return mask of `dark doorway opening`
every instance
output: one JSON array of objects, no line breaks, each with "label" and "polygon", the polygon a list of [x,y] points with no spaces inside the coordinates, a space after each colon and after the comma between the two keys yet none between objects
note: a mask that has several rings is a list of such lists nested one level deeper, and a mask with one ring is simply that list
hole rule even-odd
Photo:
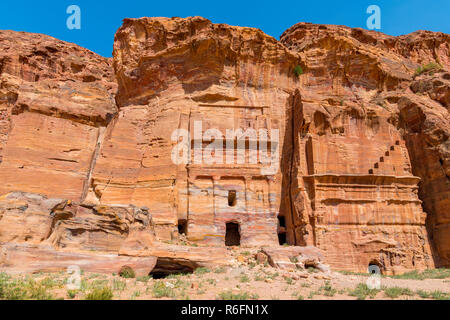
[{"label": "dark doorway opening", "polygon": [[178,220],[178,230],[179,234],[186,234],[187,230],[187,220],[181,219],[183,220]]},{"label": "dark doorway opening", "polygon": [[158,258],[156,264],[154,268],[149,275],[154,279],[162,279],[175,274],[188,274],[192,273],[196,267],[182,260],[166,258]]},{"label": "dark doorway opening", "polygon": [[368,272],[371,274],[382,274],[382,265],[377,261],[371,261],[368,266]]},{"label": "dark doorway opening", "polygon": [[278,234],[279,244],[281,245],[286,244],[286,228],[285,217],[281,216],[278,216]]},{"label": "dark doorway opening", "polygon": [[228,192],[228,204],[231,208],[232,207],[236,206],[237,202],[237,194],[235,190],[232,190]]},{"label": "dark doorway opening", "polygon": [[239,224],[230,222],[226,224],[226,228],[225,245],[228,246],[239,246],[240,244],[240,237]]},{"label": "dark doorway opening", "polygon": [[286,244],[286,233],[280,233],[278,234],[279,244],[282,245]]}]

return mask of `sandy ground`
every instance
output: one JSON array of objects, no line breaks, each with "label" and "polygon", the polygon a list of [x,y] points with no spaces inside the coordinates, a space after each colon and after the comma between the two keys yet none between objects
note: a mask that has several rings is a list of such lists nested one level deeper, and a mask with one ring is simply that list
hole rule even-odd
[{"label": "sandy ground", "polygon": [[[314,269],[289,271],[273,268],[266,264],[258,264],[253,258],[252,252],[242,250],[236,252],[236,260],[233,266],[229,267],[212,269],[198,269],[193,274],[173,275],[160,279],[154,279],[150,277],[124,278],[117,275],[106,275],[87,273],[81,273],[80,290],[67,290],[67,282],[70,276],[64,273],[28,275],[37,282],[43,283],[55,299],[86,299],[87,295],[97,288],[111,288],[112,299],[139,300],[171,299],[188,300],[245,299],[274,300],[314,300],[383,299],[450,299],[450,277],[443,279],[426,279],[422,280],[408,279],[395,279],[387,277],[380,278],[380,289],[371,291],[355,290],[358,286],[367,289],[365,285],[369,276],[343,274],[339,272],[322,273]],[[26,276],[13,276],[15,280]]]}]

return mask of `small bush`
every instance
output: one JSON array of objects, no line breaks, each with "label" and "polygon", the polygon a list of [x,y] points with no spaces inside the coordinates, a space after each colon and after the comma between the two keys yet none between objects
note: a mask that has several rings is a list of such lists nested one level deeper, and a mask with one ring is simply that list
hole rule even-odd
[{"label": "small bush", "polygon": [[113,293],[110,287],[102,287],[100,288],[95,288],[90,292],[86,295],[85,300],[112,300],[113,296]]},{"label": "small bush", "polygon": [[367,296],[368,296],[373,299],[380,290],[376,289],[370,289],[366,284],[362,283],[361,283],[357,285],[357,286],[354,290],[350,291],[349,294],[351,296],[357,297],[358,300],[365,300]]},{"label": "small bush", "polygon": [[323,295],[331,297],[335,295],[337,291],[337,290],[333,288],[330,282],[331,281],[327,281],[326,280],[325,285],[321,286],[319,290]]},{"label": "small bush", "polygon": [[420,296],[420,297],[425,299],[430,298],[430,294],[431,295],[429,292],[422,290],[418,290],[417,289],[416,294]]},{"label": "small bush", "polygon": [[297,76],[297,77],[303,74],[304,73],[303,68],[299,65],[298,65],[294,68],[294,72]]},{"label": "small bush", "polygon": [[298,263],[299,262],[297,257],[291,257],[289,258],[292,263]]},{"label": "small bush", "polygon": [[405,273],[401,275],[392,276],[392,278],[399,279],[412,279],[416,280],[433,279],[441,279],[450,278],[450,269],[446,268],[440,268],[438,269],[428,269],[422,272],[414,271],[406,273]]},{"label": "small bush", "polygon": [[76,290],[67,290],[67,295],[70,299],[74,299],[75,298],[78,291]]},{"label": "small bush", "polygon": [[240,278],[240,282],[243,283],[250,282],[250,277],[249,279],[248,275],[244,274],[242,274]]},{"label": "small bush", "polygon": [[119,276],[123,278],[135,278],[136,276],[134,270],[132,268],[128,266],[123,266],[125,267],[122,267],[119,273]]},{"label": "small bush", "polygon": [[443,69],[442,65],[438,63],[434,62],[430,62],[430,63],[421,66],[416,69],[415,76],[418,76],[426,72],[432,71],[434,72]]},{"label": "small bush", "polygon": [[399,297],[400,296],[405,295],[412,296],[413,294],[411,290],[407,288],[394,287],[384,288],[384,294],[388,297],[394,299]]},{"label": "small bush", "polygon": [[431,297],[435,300],[450,300],[450,294],[437,290],[432,292],[431,293]]},{"label": "small bush", "polygon": [[175,293],[173,289],[165,285],[165,283],[161,282],[156,282],[153,286],[152,290],[153,294],[154,297],[157,298],[167,297],[171,298],[175,297]]},{"label": "small bush", "polygon": [[123,291],[126,287],[126,282],[121,280],[115,279],[113,281],[113,290],[118,291]]},{"label": "small bush", "polygon": [[318,273],[319,272],[316,268],[312,267],[308,267],[307,270],[309,273]]}]

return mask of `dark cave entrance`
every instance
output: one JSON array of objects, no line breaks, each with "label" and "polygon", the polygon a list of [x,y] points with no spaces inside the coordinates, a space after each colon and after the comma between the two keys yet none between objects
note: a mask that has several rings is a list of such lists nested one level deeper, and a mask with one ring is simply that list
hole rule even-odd
[{"label": "dark cave entrance", "polygon": [[228,246],[240,246],[240,242],[241,238],[240,233],[239,227],[240,228],[238,223],[230,222],[226,224],[226,226],[225,245]]},{"label": "dark cave entrance", "polygon": [[187,220],[181,219],[182,220],[178,220],[178,230],[179,234],[186,234],[187,230]]},{"label": "dark cave entrance", "polygon": [[278,216],[278,234],[279,244],[281,245],[286,244],[286,224],[285,217],[283,216]]},{"label": "dark cave entrance", "polygon": [[154,268],[149,275],[154,279],[163,279],[171,275],[186,274],[192,274],[197,266],[193,265],[188,262],[181,259],[174,259],[168,258],[158,257],[157,262]]}]

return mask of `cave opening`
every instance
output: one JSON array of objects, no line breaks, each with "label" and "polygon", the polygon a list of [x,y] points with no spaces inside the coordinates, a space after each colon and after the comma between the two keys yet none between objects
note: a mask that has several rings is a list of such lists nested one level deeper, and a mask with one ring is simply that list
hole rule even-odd
[{"label": "cave opening", "polygon": [[231,208],[232,207],[236,206],[237,202],[237,194],[235,190],[230,190],[228,193],[228,204]]},{"label": "cave opening", "polygon": [[178,230],[179,234],[186,234],[187,230],[187,220],[183,219],[179,219],[181,220],[178,220]]},{"label": "cave opening", "polygon": [[240,227],[238,223],[230,222],[226,224],[226,226],[225,245],[228,246],[240,246],[241,237],[240,234]]},{"label": "cave opening", "polygon": [[188,263],[180,259],[175,259],[158,257],[156,265],[153,269],[149,274],[153,279],[163,279],[173,275],[181,275],[192,274],[197,266]]},{"label": "cave opening", "polygon": [[377,274],[377,273],[381,275],[382,273],[382,266],[378,261],[374,260],[373,260],[369,263],[368,268],[368,272],[371,274]]},{"label": "cave opening", "polygon": [[286,244],[286,224],[285,217],[283,216],[278,216],[278,236],[279,244],[282,245]]}]

